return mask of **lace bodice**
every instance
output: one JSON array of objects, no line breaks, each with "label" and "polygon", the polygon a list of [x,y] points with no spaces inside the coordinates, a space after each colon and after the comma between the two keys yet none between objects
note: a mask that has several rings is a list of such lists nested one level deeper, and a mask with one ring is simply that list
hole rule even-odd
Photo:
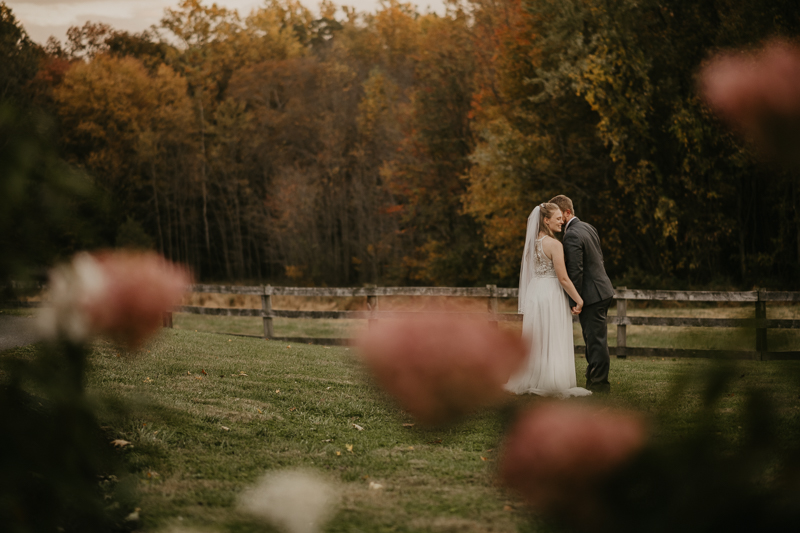
[{"label": "lace bodice", "polygon": [[550,277],[555,278],[556,276],[554,265],[552,260],[547,257],[543,250],[542,243],[544,237],[535,240],[534,251],[534,277]]}]

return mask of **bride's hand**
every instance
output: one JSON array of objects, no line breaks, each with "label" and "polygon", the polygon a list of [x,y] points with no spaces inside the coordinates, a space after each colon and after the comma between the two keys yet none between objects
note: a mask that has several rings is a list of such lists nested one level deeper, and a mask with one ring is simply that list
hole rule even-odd
[{"label": "bride's hand", "polygon": [[579,315],[581,313],[583,306],[583,302],[579,302],[581,303],[577,303],[572,309],[572,313],[575,315]]}]

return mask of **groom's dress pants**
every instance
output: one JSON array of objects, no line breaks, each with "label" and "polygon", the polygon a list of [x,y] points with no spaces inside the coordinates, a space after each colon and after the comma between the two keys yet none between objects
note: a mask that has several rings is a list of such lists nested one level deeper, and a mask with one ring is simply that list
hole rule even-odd
[{"label": "groom's dress pants", "polygon": [[584,340],[586,347],[586,358],[588,365],[586,371],[586,388],[591,390],[606,391],[610,390],[610,384],[608,380],[610,361],[607,339],[607,326],[606,321],[607,311],[614,298],[610,298],[584,307],[579,316]]}]

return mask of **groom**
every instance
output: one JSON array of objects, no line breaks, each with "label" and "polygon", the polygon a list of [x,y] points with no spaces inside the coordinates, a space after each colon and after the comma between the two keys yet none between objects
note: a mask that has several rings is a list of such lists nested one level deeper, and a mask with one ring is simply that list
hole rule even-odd
[{"label": "groom", "polygon": [[[596,392],[610,392],[610,386],[608,379],[610,357],[607,342],[607,330],[606,319],[607,311],[615,293],[613,286],[605,271],[599,237],[596,229],[588,223],[584,223],[575,216],[572,200],[563,195],[558,195],[549,201],[559,206],[562,212],[564,225],[562,241],[567,272],[576,289],[585,302],[579,318],[586,347],[586,359],[588,364],[586,372],[586,388]],[[570,303],[573,307],[577,304],[570,299]]]}]

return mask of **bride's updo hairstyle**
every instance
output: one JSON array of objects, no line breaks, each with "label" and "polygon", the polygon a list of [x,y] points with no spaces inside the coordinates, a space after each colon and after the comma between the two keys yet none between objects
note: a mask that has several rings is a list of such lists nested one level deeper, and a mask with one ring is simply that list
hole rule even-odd
[{"label": "bride's updo hairstyle", "polygon": [[551,229],[544,222],[546,218],[552,218],[556,212],[560,210],[559,206],[553,203],[543,203],[539,205],[540,209],[539,231],[544,233],[549,236],[555,238],[555,236]]}]

